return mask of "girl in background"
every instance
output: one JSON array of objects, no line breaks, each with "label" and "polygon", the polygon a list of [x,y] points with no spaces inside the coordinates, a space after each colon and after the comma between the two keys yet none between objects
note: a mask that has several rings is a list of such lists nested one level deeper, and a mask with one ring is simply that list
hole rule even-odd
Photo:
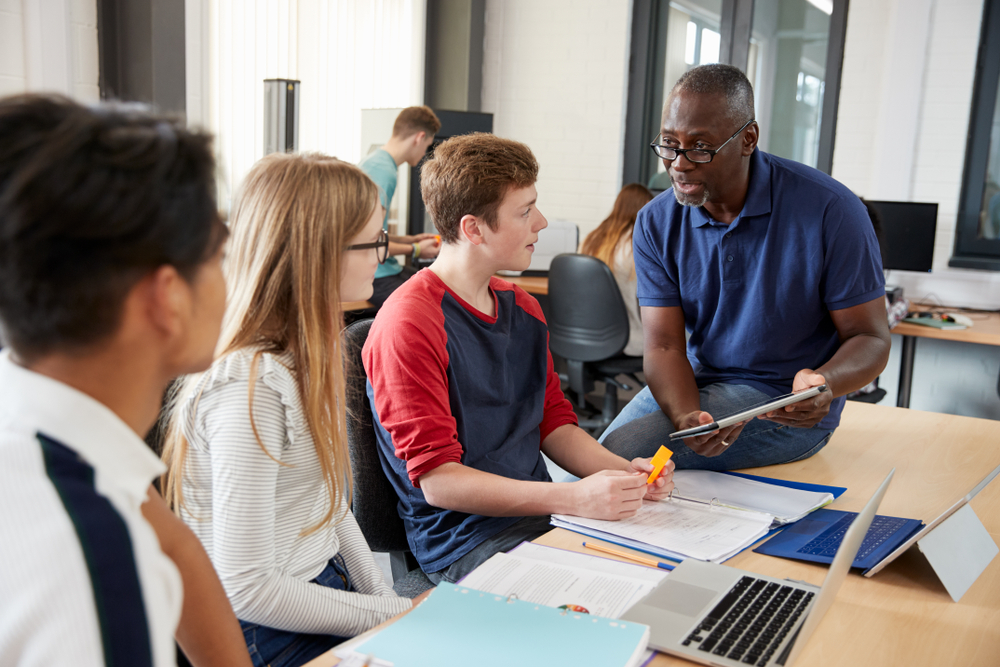
[{"label": "girl in background", "polygon": [[369,299],[375,270],[388,251],[376,185],[356,167],[325,155],[276,154],[268,155],[250,170],[233,209],[226,275],[230,290],[215,362],[204,374],[186,377],[173,403],[164,457],[170,468],[165,489],[174,509],[203,541],[242,626],[254,665],[299,665],[412,606],[411,600],[398,597],[388,587],[350,510],[351,478],[344,414],[344,367],[341,354],[342,302]]},{"label": "girl in background", "polygon": [[630,356],[643,356],[643,333],[636,293],[637,282],[632,250],[632,234],[637,214],[641,208],[653,198],[652,192],[640,184],[634,183],[623,187],[616,199],[611,213],[583,242],[580,252],[601,259],[611,268],[623,297],[629,317],[629,338],[623,353]]}]

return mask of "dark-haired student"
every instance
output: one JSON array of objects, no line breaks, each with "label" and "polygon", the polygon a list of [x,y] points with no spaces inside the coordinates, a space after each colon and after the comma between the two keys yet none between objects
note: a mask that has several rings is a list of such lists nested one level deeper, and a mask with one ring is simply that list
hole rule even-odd
[{"label": "dark-haired student", "polygon": [[217,214],[210,137],[132,105],[84,107],[63,97],[30,95],[0,99],[0,335],[5,348],[0,355],[0,572],[0,652],[6,665],[175,665],[175,638],[194,665],[251,665],[238,624],[203,548],[188,528],[170,513],[150,484],[165,468],[141,438],[155,422],[165,386],[176,375],[205,368],[211,361],[225,304],[220,252],[227,233]]},{"label": "dark-haired student", "polygon": [[[436,263],[412,277],[390,296],[374,321],[363,353],[383,467],[400,498],[399,510],[415,557],[433,582],[455,582],[489,557],[549,531],[549,514],[558,513],[613,520],[634,515],[645,497],[660,498],[672,491],[672,463],[648,485],[649,459],[627,460],[606,450],[578,426],[572,407],[561,391],[548,348],[548,330],[538,302],[520,288],[493,276],[500,269],[524,270],[530,262],[539,231],[548,224],[536,205],[538,163],[525,144],[478,132],[445,140],[423,166],[421,183],[424,202],[444,242]],[[542,453],[582,480],[559,484],[551,482]]]}]

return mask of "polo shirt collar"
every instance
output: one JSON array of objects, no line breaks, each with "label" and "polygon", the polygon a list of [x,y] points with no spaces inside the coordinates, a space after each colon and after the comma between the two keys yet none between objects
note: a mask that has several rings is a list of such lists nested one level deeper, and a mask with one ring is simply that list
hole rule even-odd
[{"label": "polo shirt collar", "polygon": [[167,468],[138,435],[109,408],[93,398],[67,385],[15,364],[8,349],[0,352],[0,409],[11,414],[16,422],[53,439],[75,451],[107,481],[112,479],[114,484],[141,503],[145,498],[149,484]]},{"label": "polo shirt collar", "polygon": [[[771,192],[770,183],[771,169],[770,162],[763,157],[763,152],[755,148],[750,158],[750,172],[747,197],[738,219],[770,214],[771,209]],[[690,220],[693,227],[701,227],[712,223],[713,221],[702,206],[690,209]]]}]

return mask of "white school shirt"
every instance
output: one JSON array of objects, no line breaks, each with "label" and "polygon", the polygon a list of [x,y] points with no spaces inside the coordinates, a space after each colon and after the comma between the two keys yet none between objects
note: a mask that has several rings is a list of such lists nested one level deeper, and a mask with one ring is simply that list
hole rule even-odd
[{"label": "white school shirt", "polygon": [[613,274],[623,298],[628,315],[629,325],[629,336],[628,341],[623,351],[624,355],[642,357],[644,350],[644,337],[637,294],[637,280],[632,249],[632,238],[628,237],[620,240],[613,255],[614,268]]},{"label": "white school shirt", "polygon": [[161,551],[157,536],[140,511],[151,483],[166,468],[147,446],[111,409],[73,388],[14,363],[7,349],[0,353],[0,663],[21,665],[176,665],[174,636],[181,612],[182,582],[174,563]]},{"label": "white school shirt", "polygon": [[[254,394],[254,423],[268,453],[257,443],[249,418],[249,382],[253,351],[241,350],[223,357],[206,372],[181,410],[182,430],[189,444],[182,482],[184,501],[180,514],[204,544],[239,620],[293,632],[354,636],[411,607],[410,599],[397,597],[387,585],[354,518],[342,500],[340,520],[304,536],[303,532],[321,522],[330,502],[292,371],[292,355],[262,354],[258,367]],[[357,592],[348,592],[310,583],[338,552],[343,558]]]}]

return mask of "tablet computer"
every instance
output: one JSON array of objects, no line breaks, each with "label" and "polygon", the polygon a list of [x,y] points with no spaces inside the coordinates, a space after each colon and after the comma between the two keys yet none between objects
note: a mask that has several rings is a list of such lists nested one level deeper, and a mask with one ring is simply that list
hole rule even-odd
[{"label": "tablet computer", "polygon": [[821,385],[783,395],[755,405],[707,424],[675,432],[669,435],[671,440],[675,440],[705,435],[781,408],[818,395],[827,389],[827,385]]}]

